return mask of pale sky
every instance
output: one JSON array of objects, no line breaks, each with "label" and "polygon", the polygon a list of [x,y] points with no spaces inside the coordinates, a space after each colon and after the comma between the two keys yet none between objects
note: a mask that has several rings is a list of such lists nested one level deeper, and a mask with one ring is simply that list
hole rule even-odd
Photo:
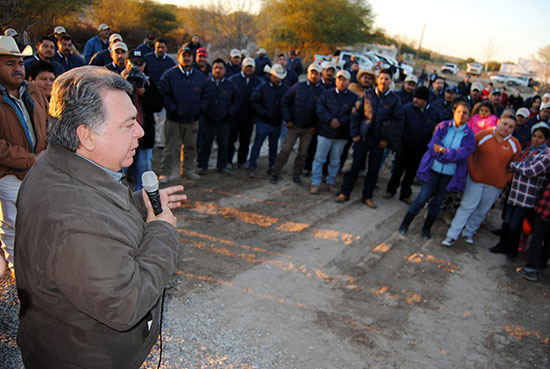
[{"label": "pale sky", "polygon": [[[519,57],[530,58],[540,47],[550,44],[550,34],[548,26],[550,22],[550,0],[463,0],[459,1],[439,0],[369,0],[375,14],[375,26],[384,28],[389,36],[400,34],[416,41],[415,49],[418,45],[425,22],[426,26],[422,47],[438,52],[464,59],[471,57],[482,63],[486,61],[489,42],[494,45],[495,55],[490,59],[502,62],[507,61],[517,62]],[[179,5],[198,4],[193,0],[161,0],[161,2]],[[237,3],[249,2],[259,7],[260,0],[232,0]]]}]

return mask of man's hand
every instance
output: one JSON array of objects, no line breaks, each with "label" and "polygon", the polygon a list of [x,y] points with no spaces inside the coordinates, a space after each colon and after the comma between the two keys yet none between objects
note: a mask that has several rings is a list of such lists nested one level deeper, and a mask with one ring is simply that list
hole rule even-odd
[{"label": "man's hand", "polygon": [[285,124],[287,128],[292,128],[293,126],[293,122],[291,121],[286,121]]},{"label": "man's hand", "polygon": [[139,88],[135,88],[135,90],[139,96],[140,96],[144,95],[145,91],[145,88],[143,87],[137,87]]},{"label": "man's hand", "polygon": [[438,144],[434,144],[433,148],[436,153],[443,153],[445,152],[445,148]]},{"label": "man's hand", "polygon": [[385,139],[381,139],[379,143],[379,148],[384,149],[387,147],[388,143]]},{"label": "man's hand", "polygon": [[333,118],[330,122],[330,126],[332,129],[336,129],[336,128],[340,127],[341,124],[340,123],[338,119],[337,118]]},{"label": "man's hand", "polygon": [[355,143],[359,142],[361,140],[361,136],[354,136],[353,138],[352,136],[352,141]]},{"label": "man's hand", "polygon": [[159,190],[159,193],[163,210],[161,214],[155,215],[146,191],[142,189],[142,193],[145,205],[147,209],[147,218],[146,222],[149,223],[153,221],[165,221],[171,224],[175,227],[177,226],[177,218],[173,214],[171,210],[181,207],[181,203],[187,200],[187,196],[183,194],[177,194],[177,192],[183,191],[184,187],[180,185],[181,186],[173,186]]}]

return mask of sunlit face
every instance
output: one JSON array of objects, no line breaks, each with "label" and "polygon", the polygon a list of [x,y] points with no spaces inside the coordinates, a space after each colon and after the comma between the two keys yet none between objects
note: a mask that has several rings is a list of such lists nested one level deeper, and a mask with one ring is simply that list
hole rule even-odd
[{"label": "sunlit face", "polygon": [[0,84],[9,89],[15,89],[19,87],[22,83],[25,77],[25,70],[23,61],[23,57],[7,56],[0,56]]},{"label": "sunlit face", "polygon": [[322,75],[325,80],[327,81],[331,81],[334,79],[335,75],[335,69],[333,68],[327,68],[322,71]]},{"label": "sunlit face", "polygon": [[479,114],[481,118],[486,118],[490,116],[491,114],[491,112],[489,108],[485,106],[482,106],[479,110]]},{"label": "sunlit face", "polygon": [[469,108],[462,104],[457,106],[455,110],[453,115],[455,123],[459,126],[464,124],[468,121],[469,117]]},{"label": "sunlit face", "polygon": [[234,66],[238,66],[241,62],[241,57],[239,56],[233,56],[235,57],[231,57],[231,62]]},{"label": "sunlit face", "polygon": [[313,84],[317,84],[320,81],[321,77],[321,76],[318,71],[311,69],[312,70],[308,70],[307,75],[308,81]]},{"label": "sunlit face", "polygon": [[72,50],[72,41],[70,40],[60,40],[58,44],[59,51],[63,56],[67,57],[71,54]]},{"label": "sunlit face", "polygon": [[166,56],[167,48],[167,47],[165,43],[160,42],[156,42],[155,45],[155,51],[158,57],[162,58],[165,54]]},{"label": "sunlit face", "polygon": [[225,64],[221,63],[215,63],[212,67],[212,76],[217,80],[221,80],[224,76],[226,71]]},{"label": "sunlit face", "polygon": [[513,120],[509,118],[503,118],[496,127],[495,129],[497,134],[501,136],[502,137],[506,137],[510,135],[514,132],[516,126],[516,122]]},{"label": "sunlit face", "polygon": [[499,104],[500,103],[501,95],[496,93],[491,95],[489,99],[495,106]]},{"label": "sunlit face", "polygon": [[473,100],[477,100],[479,99],[481,94],[479,90],[475,89],[473,90],[471,90],[470,94]]},{"label": "sunlit face", "polygon": [[99,33],[98,33],[100,38],[104,40],[108,38],[110,34],[110,29],[104,29],[106,30],[99,31]]},{"label": "sunlit face", "polygon": [[180,53],[178,56],[178,61],[181,66],[187,69],[187,68],[191,67],[192,63],[192,55],[190,52],[186,51],[187,52]]},{"label": "sunlit face", "polygon": [[377,86],[380,91],[384,93],[388,90],[391,84],[391,76],[385,73],[380,73],[377,80]]},{"label": "sunlit face", "polygon": [[442,91],[444,87],[444,83],[443,79],[439,78],[433,82],[433,89],[438,93]]},{"label": "sunlit face", "polygon": [[207,62],[207,56],[203,54],[197,54],[196,57],[196,62],[198,66],[202,67],[206,66]]},{"label": "sunlit face", "polygon": [[526,123],[528,119],[524,117],[521,115],[516,115],[517,124],[518,126],[522,126]]},{"label": "sunlit face", "polygon": [[111,51],[111,56],[115,64],[121,67],[124,67],[126,58],[128,53],[125,50],[121,49],[118,49]]},{"label": "sunlit face", "polygon": [[106,122],[101,134],[95,132],[91,133],[93,137],[94,146],[89,155],[91,160],[104,167],[117,172],[123,168],[128,167],[132,164],[134,155],[139,145],[138,139],[144,135],[144,131],[136,119],[137,111],[129,97],[124,91],[116,90],[109,90],[101,93],[106,115]]},{"label": "sunlit face", "polygon": [[546,143],[546,139],[544,135],[541,131],[542,130],[535,130],[535,131],[532,135],[531,144],[532,146],[537,147],[542,145]]},{"label": "sunlit face", "polygon": [[444,95],[445,99],[447,102],[451,102],[456,96],[456,92],[451,90],[447,90]]},{"label": "sunlit face", "polygon": [[347,89],[350,83],[350,81],[343,76],[341,74],[336,80],[336,86],[338,90],[343,92],[344,91]]},{"label": "sunlit face", "polygon": [[243,66],[242,70],[245,75],[245,76],[250,77],[254,74],[255,70],[256,69],[252,66],[248,65],[247,66]]},{"label": "sunlit face", "polygon": [[50,98],[53,84],[56,78],[54,73],[47,71],[42,71],[37,75],[35,79],[29,78],[29,80],[35,84],[44,94],[48,99]]},{"label": "sunlit face", "polygon": [[193,35],[192,39],[192,43],[194,44],[198,44],[200,40],[200,39],[198,35]]},{"label": "sunlit face", "polygon": [[362,74],[358,81],[363,87],[368,88],[372,87],[372,86],[374,82],[374,78],[369,74],[366,73]]},{"label": "sunlit face", "polygon": [[405,82],[403,86],[404,90],[408,93],[413,93],[415,88],[416,88],[416,83],[411,81],[407,81],[409,82]]},{"label": "sunlit face", "polygon": [[279,56],[277,60],[278,64],[282,65],[284,69],[285,68],[286,69],[287,60],[285,56]]},{"label": "sunlit face", "polygon": [[541,121],[548,121],[548,120],[550,117],[550,108],[541,109],[539,113]]},{"label": "sunlit face", "polygon": [[536,111],[538,111],[540,107],[541,103],[541,99],[539,98],[535,98],[537,99],[533,99],[531,107],[531,110]]},{"label": "sunlit face", "polygon": [[43,40],[39,46],[38,44],[38,54],[41,59],[43,59],[48,60],[52,58],[55,52],[55,46],[53,42],[49,40]]}]

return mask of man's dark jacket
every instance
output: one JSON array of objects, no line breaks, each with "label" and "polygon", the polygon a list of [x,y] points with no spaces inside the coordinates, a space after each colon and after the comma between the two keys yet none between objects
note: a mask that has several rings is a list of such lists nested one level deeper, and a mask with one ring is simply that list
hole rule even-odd
[{"label": "man's dark jacket", "polygon": [[400,98],[402,105],[405,105],[413,101],[413,93],[409,93],[404,90],[404,88],[402,88],[396,92],[394,93]]},{"label": "man's dark jacket", "polygon": [[276,86],[270,82],[264,82],[252,92],[250,99],[250,105],[260,120],[264,123],[274,126],[279,126],[282,122],[281,102],[284,95],[288,90],[288,86],[282,82],[279,86]]},{"label": "man's dark jacket", "polygon": [[441,121],[453,119],[452,102],[449,102],[444,99],[440,100],[438,100],[431,104],[430,105],[434,108],[438,110],[441,116]]},{"label": "man's dark jacket", "polygon": [[316,112],[316,104],[321,95],[326,90],[322,87],[320,82],[314,85],[308,81],[304,81],[296,84],[291,87],[284,96],[281,104],[283,119],[285,121],[291,121],[295,127],[307,128],[316,126],[318,119]]},{"label": "man's dark jacket", "polygon": [[201,98],[206,81],[206,79],[201,72],[191,68],[188,77],[177,65],[165,72],[161,77],[158,88],[164,100],[164,106],[167,112],[167,118],[175,122],[182,123],[191,123],[199,119]]},{"label": "man's dark jacket", "polygon": [[410,150],[416,153],[423,153],[427,150],[427,146],[430,141],[437,124],[442,121],[439,110],[428,104],[423,110],[414,106],[412,102],[403,106],[404,116],[404,136],[403,138],[405,153]]},{"label": "man's dark jacket", "polygon": [[110,49],[104,49],[94,54],[89,63],[89,65],[104,66],[112,62],[113,61],[111,56]]},{"label": "man's dark jacket", "polygon": [[66,71],[68,71],[74,68],[80,67],[86,65],[85,60],[81,57],[77,55],[71,54],[69,54],[68,58],[66,58],[61,54],[57,50],[56,52],[52,58],[52,61],[54,61],[60,64],[65,70]]},{"label": "man's dark jacket", "polygon": [[[358,97],[356,94],[347,89],[342,93],[335,88],[330,90],[326,90],[319,98],[316,107],[317,114],[319,118],[317,126],[319,135],[331,139],[345,139],[349,138],[349,129],[351,112]],[[333,118],[337,118],[341,125],[337,128],[330,128],[330,122]]]},{"label": "man's dark jacket", "polygon": [[236,85],[225,77],[217,84],[213,77],[211,77],[206,81],[201,102],[201,109],[206,122],[217,125],[229,124],[236,112],[239,106],[239,91]]},{"label": "man's dark jacket", "polygon": [[234,117],[234,122],[237,127],[243,127],[251,126],[254,116],[254,112],[252,109],[250,102],[250,96],[255,89],[262,84],[262,80],[254,74],[247,80],[246,76],[241,72],[230,77],[229,80],[235,84],[239,90],[240,96],[238,108]]},{"label": "man's dark jacket", "polygon": [[161,76],[168,70],[175,66],[176,64],[173,59],[166,55],[162,58],[158,57],[154,52],[145,55],[144,58],[146,63],[145,70],[145,74],[149,76],[158,87],[158,83],[159,84]]}]

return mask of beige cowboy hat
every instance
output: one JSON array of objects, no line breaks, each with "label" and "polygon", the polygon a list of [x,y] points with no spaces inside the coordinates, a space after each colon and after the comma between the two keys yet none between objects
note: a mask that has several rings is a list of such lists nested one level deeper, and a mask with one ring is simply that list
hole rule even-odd
[{"label": "beige cowboy hat", "polygon": [[273,64],[272,68],[268,65],[267,64],[264,68],[264,72],[272,75],[282,80],[286,78],[287,73],[283,66],[280,64]]},{"label": "beige cowboy hat", "polygon": [[19,49],[15,40],[13,37],[5,36],[0,36],[0,55],[23,56],[32,56],[33,52],[32,48],[29,44],[22,52]]}]

